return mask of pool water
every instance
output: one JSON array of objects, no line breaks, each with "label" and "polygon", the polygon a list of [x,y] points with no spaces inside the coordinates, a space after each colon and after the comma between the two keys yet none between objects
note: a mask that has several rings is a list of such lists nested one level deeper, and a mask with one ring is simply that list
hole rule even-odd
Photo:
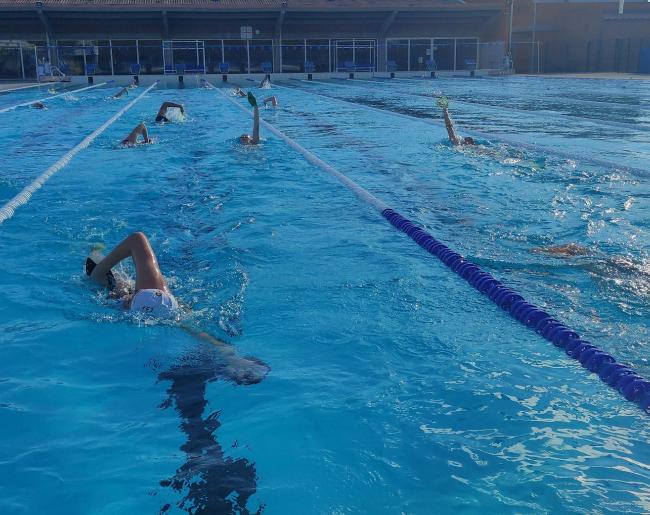
[{"label": "pool water", "polygon": [[[524,328],[390,225],[369,206],[266,130],[259,148],[242,148],[237,136],[251,130],[251,120],[217,90],[152,90],[40,189],[0,230],[0,513],[414,513],[641,513],[650,511],[650,434],[647,415],[538,335]],[[449,80],[281,82],[256,95],[277,94],[282,107],[261,109],[263,118],[394,208],[644,375],[649,376],[650,280],[649,189],[650,90],[644,83],[521,78]],[[0,145],[5,155],[0,176],[0,206],[143,90],[139,87],[123,100],[107,100],[118,88],[106,86],[51,100],[46,111],[24,108],[0,114]],[[187,306],[178,322],[156,323],[124,314],[84,277],[83,262],[92,247],[102,242],[108,249],[134,230],[147,233],[175,295]],[[239,356],[254,356],[271,367],[260,384],[238,385],[224,366],[220,351],[179,328],[183,323],[232,343]],[[433,95],[446,93],[460,133],[480,132],[479,149],[456,149],[448,145]],[[188,118],[160,127],[151,122],[164,100],[183,102]],[[143,119],[149,124],[153,145],[122,149],[118,142]],[[568,242],[586,247],[589,254],[566,258],[535,250]],[[25,92],[0,96],[2,106],[25,102]]]}]

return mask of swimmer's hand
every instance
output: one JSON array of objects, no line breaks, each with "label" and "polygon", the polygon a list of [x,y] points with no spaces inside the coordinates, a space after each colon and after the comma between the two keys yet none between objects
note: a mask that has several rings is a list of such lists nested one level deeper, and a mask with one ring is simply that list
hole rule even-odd
[{"label": "swimmer's hand", "polygon": [[248,385],[260,383],[266,376],[270,370],[269,366],[261,361],[253,357],[242,357],[234,356],[227,361],[225,369],[226,376],[231,379],[236,383],[240,385]]},{"label": "swimmer's hand", "polygon": [[252,107],[258,107],[258,105],[255,96],[249,90],[247,97],[247,98],[249,102]]},{"label": "swimmer's hand", "polygon": [[437,106],[444,110],[444,109],[448,109],[449,105],[449,101],[446,96],[442,95],[437,98],[436,102]]}]

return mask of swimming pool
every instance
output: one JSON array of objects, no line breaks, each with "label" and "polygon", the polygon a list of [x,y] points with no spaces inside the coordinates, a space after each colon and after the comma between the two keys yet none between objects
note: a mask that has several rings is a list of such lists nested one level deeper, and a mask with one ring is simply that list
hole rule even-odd
[{"label": "swimming pool", "polygon": [[[3,513],[263,513],[642,512],[650,511],[650,435],[647,416],[559,350],[506,315],[324,173],[267,131],[259,148],[241,148],[236,137],[251,129],[251,121],[217,90],[154,90],[145,95],[0,226],[0,358],[4,364],[0,380],[0,506]],[[649,93],[644,83],[521,78],[446,80],[280,82],[264,94],[277,94],[282,108],[261,110],[263,118],[391,206],[648,377],[650,242],[648,235]],[[272,366],[270,374],[258,385],[240,386],[224,379],[216,351],[173,325],[136,321],[115,309],[83,276],[83,261],[94,243],[111,246],[136,229],[148,234],[176,295],[193,308],[183,321],[232,342],[240,355],[253,355]],[[106,86],[54,99],[46,112],[25,108],[0,114],[0,146],[5,152],[0,183],[1,205],[145,89],[134,90],[127,99],[107,100],[118,88]],[[187,120],[150,129],[154,144],[125,150],[118,143],[138,122],[151,120],[165,99],[185,103]],[[482,149],[458,150],[446,144],[432,95],[448,94],[460,134],[477,133]],[[587,247],[591,254],[562,259],[533,249],[571,242]],[[0,96],[3,106],[39,98],[17,93]]]}]

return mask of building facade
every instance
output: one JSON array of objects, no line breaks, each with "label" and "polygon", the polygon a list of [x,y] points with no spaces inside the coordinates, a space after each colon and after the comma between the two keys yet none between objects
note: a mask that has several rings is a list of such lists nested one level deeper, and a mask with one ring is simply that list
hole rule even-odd
[{"label": "building facade", "polygon": [[50,63],[69,75],[148,75],[190,73],[274,73],[407,72],[487,70],[502,70],[506,52],[511,52],[517,72],[590,71],[640,71],[645,50],[650,44],[650,3],[626,1],[621,15],[619,1],[543,0],[18,0],[0,0],[0,78],[35,78],[39,63]]}]

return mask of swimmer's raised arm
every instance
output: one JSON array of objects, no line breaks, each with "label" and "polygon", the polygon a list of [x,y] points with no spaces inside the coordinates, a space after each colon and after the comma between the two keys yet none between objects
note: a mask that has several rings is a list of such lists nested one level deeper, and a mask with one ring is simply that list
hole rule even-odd
[{"label": "swimmer's raised arm", "polygon": [[255,105],[254,110],[254,121],[253,134],[252,143],[257,145],[260,141],[260,124],[259,107]]},{"label": "swimmer's raised arm", "polygon": [[266,104],[270,102],[273,107],[277,107],[279,104],[276,96],[271,96],[264,99],[264,105],[268,105]]},{"label": "swimmer's raised arm", "polygon": [[134,128],[131,132],[122,142],[122,144],[127,145],[138,145],[138,136],[142,135],[143,139],[143,143],[151,143],[151,139],[149,138],[147,129],[144,123],[140,123],[139,125]]},{"label": "swimmer's raised arm", "polygon": [[249,91],[248,97],[249,101],[254,109],[254,120],[253,135],[251,136],[247,134],[241,136],[240,139],[241,143],[251,145],[255,145],[259,144],[260,140],[260,123],[259,108],[256,100],[254,96]]},{"label": "swimmer's raised arm", "polygon": [[462,141],[460,137],[456,134],[454,124],[448,112],[448,108],[444,107],[443,109],[443,113],[445,120],[445,126],[448,133],[448,137],[452,144],[456,145],[460,145]]},{"label": "swimmer's raised arm", "polygon": [[442,109],[445,121],[445,126],[448,133],[448,137],[452,144],[457,146],[460,145],[474,145],[475,143],[472,137],[461,138],[456,134],[454,124],[449,113],[448,106],[449,108],[449,102],[447,98],[441,95],[437,100],[437,105]]},{"label": "swimmer's raised arm", "polygon": [[114,95],[113,94],[113,98],[120,98],[122,95],[127,94],[128,96],[128,89],[127,87],[123,87],[121,91]]},{"label": "swimmer's raised arm", "polygon": [[158,112],[158,115],[165,115],[166,111],[170,108],[178,108],[184,115],[184,108],[182,104],[166,101],[161,106]]}]

